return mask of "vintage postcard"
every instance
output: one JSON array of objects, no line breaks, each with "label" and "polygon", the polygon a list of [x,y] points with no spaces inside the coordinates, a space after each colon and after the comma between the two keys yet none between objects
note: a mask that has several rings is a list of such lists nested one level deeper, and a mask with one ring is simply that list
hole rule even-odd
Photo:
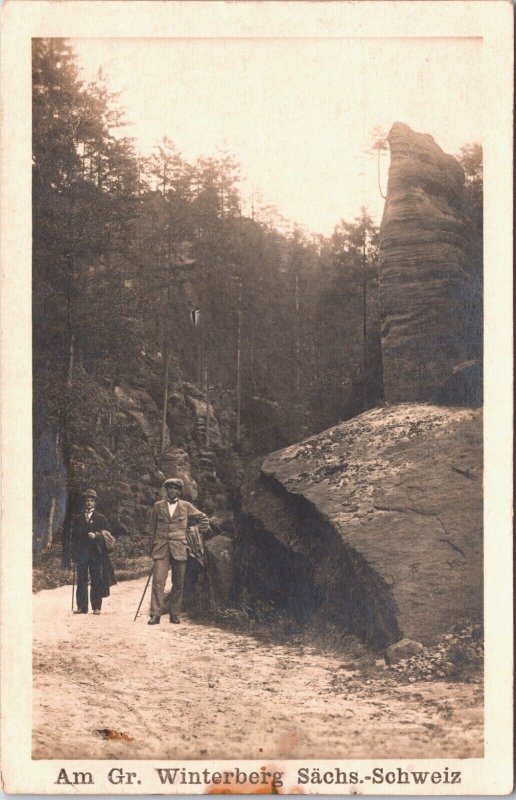
[{"label": "vintage postcard", "polygon": [[2,160],[2,786],[7,793],[116,795],[121,794],[498,795],[512,790],[512,273],[512,5],[507,2],[59,2],[6,0],[1,11]]}]

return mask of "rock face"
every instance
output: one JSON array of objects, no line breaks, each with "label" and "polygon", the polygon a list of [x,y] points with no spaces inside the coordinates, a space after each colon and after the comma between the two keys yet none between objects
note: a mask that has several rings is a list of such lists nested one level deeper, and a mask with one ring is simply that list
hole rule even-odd
[{"label": "rock face", "polygon": [[483,403],[483,385],[482,366],[478,360],[471,360],[456,366],[450,376],[437,391],[435,397],[435,402],[440,404],[476,407],[480,407]]},{"label": "rock face", "polygon": [[201,392],[177,375],[170,388],[166,420],[164,454],[160,457],[162,422],[162,363],[157,357],[144,356],[135,358],[131,368],[114,386],[78,372],[75,380],[78,393],[95,399],[99,411],[87,418],[87,436],[79,425],[84,420],[78,414],[70,433],[71,442],[67,472],[60,450],[60,439],[54,430],[43,428],[37,439],[34,476],[36,484],[48,486],[36,509],[34,524],[34,551],[36,558],[48,543],[60,543],[66,508],[74,512],[80,507],[82,491],[91,486],[97,490],[100,510],[105,514],[115,534],[121,538],[117,548],[120,563],[146,554],[146,531],[150,507],[159,499],[164,476],[178,475],[184,482],[184,498],[195,503],[208,513],[226,512],[229,502],[217,471],[220,463],[227,474],[227,453],[232,451],[227,429],[222,430],[214,407],[210,404],[211,448],[205,448],[205,428],[199,431],[206,419],[206,405]]},{"label": "rock face", "polygon": [[[231,537],[225,534],[217,534],[205,540],[204,553],[204,568],[193,559],[188,560],[185,584],[184,606],[186,611],[192,611],[196,614],[210,614],[226,607],[231,603],[233,584],[233,541]],[[166,595],[163,613],[168,610],[168,595]],[[217,525],[212,525],[212,531]]]},{"label": "rock face", "polygon": [[436,390],[448,377],[456,365],[469,358],[468,332],[468,297],[472,290],[468,266],[471,232],[463,212],[464,204],[463,193],[464,173],[456,158],[444,153],[430,135],[415,133],[406,125],[395,122],[388,136],[391,158],[386,202],[380,232],[379,270],[382,314],[382,344],[385,398],[389,402],[431,400]]},{"label": "rock face", "polygon": [[205,600],[211,609],[216,609],[227,605],[231,594],[233,579],[233,541],[228,535],[217,535],[207,541],[205,545],[206,570],[206,583]]},{"label": "rock face", "polygon": [[317,611],[351,629],[377,646],[385,647],[406,637],[429,645],[461,618],[480,619],[482,612],[482,411],[415,404],[402,404],[385,409],[374,409],[311,438],[266,457],[257,473],[247,478],[240,522],[241,534],[237,543],[240,591],[269,601],[301,621]]}]

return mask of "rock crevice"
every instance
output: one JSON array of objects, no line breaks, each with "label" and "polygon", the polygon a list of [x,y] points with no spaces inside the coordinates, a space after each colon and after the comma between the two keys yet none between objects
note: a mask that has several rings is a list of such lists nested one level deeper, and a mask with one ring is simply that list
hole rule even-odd
[{"label": "rock crevice", "polygon": [[344,542],[330,519],[311,502],[300,494],[290,491],[262,466],[247,477],[246,500],[240,519],[240,563],[246,571],[245,586],[265,601],[270,601],[297,622],[303,623],[319,612],[373,644],[382,647],[399,638],[394,599],[384,578],[368,565],[358,552]]}]

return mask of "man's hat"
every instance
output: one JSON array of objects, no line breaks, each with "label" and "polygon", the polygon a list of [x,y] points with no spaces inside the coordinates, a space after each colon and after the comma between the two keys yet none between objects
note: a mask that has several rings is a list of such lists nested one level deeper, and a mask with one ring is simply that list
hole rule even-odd
[{"label": "man's hat", "polygon": [[165,488],[168,486],[175,486],[180,489],[183,489],[183,482],[181,479],[177,478],[167,478],[163,483],[163,487]]},{"label": "man's hat", "polygon": [[89,497],[93,497],[91,498],[97,499],[97,494],[95,490],[93,489],[87,489],[83,494],[83,496],[84,498]]}]

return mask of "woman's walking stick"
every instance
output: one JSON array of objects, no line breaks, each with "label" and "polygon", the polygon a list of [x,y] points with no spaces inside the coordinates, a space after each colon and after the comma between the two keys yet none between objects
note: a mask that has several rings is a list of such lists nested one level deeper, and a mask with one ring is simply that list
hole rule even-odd
[{"label": "woman's walking stick", "polygon": [[74,606],[74,600],[75,580],[75,562],[73,562],[73,569],[72,590],[72,597],[71,608],[73,614]]},{"label": "woman's walking stick", "polygon": [[144,599],[147,590],[153,571],[153,565],[149,574],[143,593],[134,618],[133,621],[135,621],[137,617]]}]

